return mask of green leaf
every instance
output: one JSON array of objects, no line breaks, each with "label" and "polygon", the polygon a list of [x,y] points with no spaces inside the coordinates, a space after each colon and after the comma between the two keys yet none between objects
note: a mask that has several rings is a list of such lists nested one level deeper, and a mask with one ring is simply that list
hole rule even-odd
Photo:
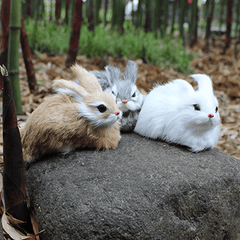
[{"label": "green leaf", "polygon": [[4,66],[0,66],[1,72],[1,73],[4,77],[6,73],[6,68]]}]

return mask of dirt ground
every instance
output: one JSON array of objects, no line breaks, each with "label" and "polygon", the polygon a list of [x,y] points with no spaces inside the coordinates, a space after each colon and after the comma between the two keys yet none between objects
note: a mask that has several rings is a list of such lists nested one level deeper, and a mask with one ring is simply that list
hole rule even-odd
[{"label": "dirt ground", "polygon": [[[193,48],[188,50],[199,55],[192,60],[191,64],[195,69],[194,73],[204,73],[210,76],[213,81],[215,93],[219,101],[219,109],[221,117],[221,124],[222,134],[216,147],[239,159],[240,159],[240,106],[240,82],[239,78],[240,70],[240,54],[235,54],[233,43],[226,53],[222,55],[224,43],[223,39],[218,39],[213,41],[210,47],[210,54],[204,52],[205,45],[204,41],[199,41]],[[65,68],[65,63],[66,55],[48,55],[44,53],[37,57],[35,56],[33,61],[35,69],[36,78],[39,85],[38,94],[32,94],[29,92],[25,67],[22,57],[20,59],[20,80],[23,108],[23,116],[19,116],[19,124],[24,123],[29,115],[43,100],[46,95],[50,94],[51,90],[51,81],[58,78],[69,79],[74,79],[70,69]],[[177,78],[181,78],[193,83],[192,79],[187,76],[172,69],[167,70],[162,67],[149,64],[144,64],[141,59],[133,59],[139,67],[137,84],[139,89],[143,92],[147,93],[154,86],[158,83],[160,84]],[[83,66],[88,70],[102,70],[104,66],[104,62],[103,58],[97,57],[88,60],[85,56],[77,55],[77,62]],[[117,58],[107,57],[107,64],[119,65],[123,73],[128,59],[124,58]],[[0,140],[0,152],[2,152],[2,140]]]}]

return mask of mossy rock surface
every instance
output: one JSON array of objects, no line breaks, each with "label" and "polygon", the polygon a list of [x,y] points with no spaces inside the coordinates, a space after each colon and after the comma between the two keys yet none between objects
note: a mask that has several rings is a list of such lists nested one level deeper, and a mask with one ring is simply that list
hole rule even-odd
[{"label": "mossy rock surface", "polygon": [[221,240],[236,239],[240,225],[240,161],[217,149],[197,153],[193,153],[184,148],[157,141],[146,139],[134,133],[123,134],[117,150],[102,151],[88,150],[80,150],[65,156],[58,155],[48,156],[31,165],[25,173],[27,190],[40,230],[45,230],[41,237],[45,240],[63,239],[68,240],[76,239],[92,240],[115,239],[137,239],[142,240],[157,239],[161,240],[212,239]]}]

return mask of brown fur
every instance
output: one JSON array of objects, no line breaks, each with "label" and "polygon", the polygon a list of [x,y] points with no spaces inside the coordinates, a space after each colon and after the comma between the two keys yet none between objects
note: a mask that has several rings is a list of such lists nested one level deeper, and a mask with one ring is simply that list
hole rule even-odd
[{"label": "brown fur", "polygon": [[[78,78],[79,82],[80,85],[88,92],[102,91],[101,87],[96,77],[93,73],[87,72],[85,69],[78,65],[73,65],[71,68],[71,69],[76,77]],[[90,81],[85,81],[85,79],[90,79]]]},{"label": "brown fur", "polygon": [[[120,139],[119,120],[118,120],[108,128],[101,127],[95,128],[83,117],[79,111],[79,102],[73,101],[75,100],[64,93],[58,93],[48,98],[33,112],[27,121],[25,127],[22,131],[22,138],[23,154],[24,160],[30,162],[42,155],[48,153],[60,151],[66,147],[70,147],[74,148],[82,146],[93,147],[97,149],[105,148],[103,149],[117,148]],[[98,90],[90,94],[86,94],[84,100],[83,100],[88,107],[89,111],[93,111],[89,105],[89,103],[96,101],[101,101],[105,102],[109,109],[101,116],[103,119],[107,118],[109,114],[114,114],[115,111],[118,111],[117,105],[112,97],[104,92]],[[66,86],[65,82],[70,83],[67,85],[69,88],[73,87],[77,91],[85,91],[81,86],[71,81],[61,80],[56,80],[55,85],[57,89],[57,81],[59,81],[58,87],[63,88]]]}]

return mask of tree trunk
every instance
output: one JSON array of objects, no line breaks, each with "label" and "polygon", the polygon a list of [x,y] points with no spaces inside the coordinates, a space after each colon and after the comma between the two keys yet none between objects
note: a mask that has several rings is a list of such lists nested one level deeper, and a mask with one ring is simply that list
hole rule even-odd
[{"label": "tree trunk", "polygon": [[194,37],[192,41],[191,46],[192,46],[197,42],[198,36],[198,30],[199,16],[199,10],[197,2],[196,5],[196,23],[194,31]]},{"label": "tree trunk", "polygon": [[99,11],[101,7],[102,1],[103,0],[95,0],[95,12],[94,17],[95,21],[95,25],[98,25],[100,23],[99,16]]},{"label": "tree trunk", "polygon": [[66,67],[70,67],[76,60],[76,57],[78,52],[79,44],[80,32],[82,21],[82,0],[75,0],[74,17],[72,25],[72,29],[69,44],[69,49],[67,55],[66,64],[65,62]]},{"label": "tree trunk", "polygon": [[40,4],[40,0],[34,0],[33,2],[32,0],[31,9],[31,14],[32,18],[38,18],[38,9]]},{"label": "tree trunk", "polygon": [[155,34],[156,39],[158,36],[158,29],[159,23],[158,25],[160,16],[161,1],[155,1],[154,4],[153,20],[153,30]]},{"label": "tree trunk", "polygon": [[168,24],[169,6],[169,0],[164,0],[163,13],[164,17],[163,22],[163,27],[164,33],[165,35],[166,31]]},{"label": "tree trunk", "polygon": [[227,27],[226,32],[226,44],[224,48],[224,55],[226,51],[229,48],[231,40],[231,35],[232,19],[232,8],[234,0],[227,0],[227,16],[226,23]]},{"label": "tree trunk", "polygon": [[104,26],[108,25],[107,24],[107,16],[108,4],[108,0],[105,0],[104,5]]},{"label": "tree trunk", "polygon": [[137,12],[136,27],[137,28],[142,27],[142,18],[143,14],[142,7],[143,0],[139,0],[138,5]]},{"label": "tree trunk", "polygon": [[189,45],[192,46],[193,46],[197,39],[196,40],[197,36],[197,23],[198,15],[197,17],[198,10],[197,1],[195,0],[193,0],[191,4],[191,17],[189,23]]},{"label": "tree trunk", "polygon": [[221,32],[221,28],[223,24],[224,20],[224,14],[226,7],[226,2],[227,4],[226,0],[221,0],[220,3],[220,15],[219,28]]},{"label": "tree trunk", "polygon": [[[207,3],[207,18],[206,33],[206,52],[209,53],[209,40],[211,32],[211,24],[213,17],[214,10],[215,0],[214,0],[207,0],[206,5]],[[210,2],[211,1],[211,8],[209,12],[209,6]]]},{"label": "tree trunk", "polygon": [[45,10],[44,0],[39,0],[38,9],[37,8],[38,12],[38,17],[41,19],[43,19]]},{"label": "tree trunk", "polygon": [[8,61],[8,66],[12,90],[15,104],[16,108],[17,114],[22,114],[22,110],[21,95],[19,81],[19,44],[20,40],[21,18],[21,1],[17,0],[11,0],[10,19],[9,36],[9,40]]},{"label": "tree trunk", "polygon": [[240,0],[237,0],[236,7],[236,18],[235,33],[235,37],[239,37],[238,34],[239,27],[240,13]]},{"label": "tree trunk", "polygon": [[27,17],[30,17],[31,13],[31,0],[27,0]]},{"label": "tree trunk", "polygon": [[60,19],[60,16],[61,4],[60,0],[56,0],[55,9],[55,16],[57,23]]},{"label": "tree trunk", "polygon": [[[135,28],[136,24],[136,15],[135,17],[136,13],[135,15],[133,0],[131,0],[132,4],[132,10],[131,14],[132,20],[132,26],[134,26]],[[125,10],[124,13],[125,15]]]},{"label": "tree trunk", "polygon": [[147,0],[145,2],[146,11],[145,26],[144,25],[145,31],[146,33],[152,30],[151,25],[151,19],[152,21],[151,16],[151,1]]},{"label": "tree trunk", "polygon": [[65,14],[66,12],[65,17],[65,22],[68,26],[69,18],[69,12],[70,0],[66,0],[66,5]]},{"label": "tree trunk", "polygon": [[179,26],[180,36],[183,40],[183,44],[185,43],[184,40],[184,20],[186,9],[186,1],[184,0],[180,0],[180,7],[179,22]]},{"label": "tree trunk", "polygon": [[32,61],[31,49],[30,48],[26,31],[24,23],[23,16],[21,16],[21,32],[20,37],[22,50],[23,52],[23,56],[26,69],[28,78],[28,83],[31,94],[37,91],[37,84],[35,76],[35,72]]},{"label": "tree trunk", "polygon": [[120,34],[123,34],[124,33],[124,29],[123,25],[125,20],[125,1],[123,0],[121,0],[120,4],[119,13],[120,14],[121,14],[120,16],[119,29]]},{"label": "tree trunk", "polygon": [[117,0],[113,0],[115,1],[112,1],[112,15],[111,28],[114,28],[116,26],[118,21],[117,20],[117,9],[118,3],[117,5],[118,1]]},{"label": "tree trunk", "polygon": [[89,0],[89,6],[88,17],[88,21],[89,25],[88,27],[89,31],[94,31],[94,10],[93,12],[94,5],[93,0]]},{"label": "tree trunk", "polygon": [[174,30],[175,20],[176,12],[177,0],[174,0],[172,14],[172,19],[171,34],[175,33],[174,32]]}]

